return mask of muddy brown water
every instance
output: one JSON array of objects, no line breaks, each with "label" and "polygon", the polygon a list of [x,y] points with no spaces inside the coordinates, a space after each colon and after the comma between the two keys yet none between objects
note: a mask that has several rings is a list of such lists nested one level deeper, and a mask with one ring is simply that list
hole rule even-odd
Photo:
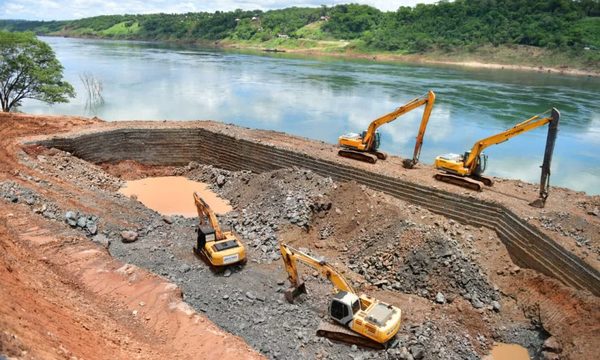
[{"label": "muddy brown water", "polygon": [[515,344],[497,343],[492,349],[490,355],[484,357],[484,360],[530,360],[530,358],[527,349],[519,345]]},{"label": "muddy brown water", "polygon": [[221,198],[215,193],[209,189],[207,184],[190,180],[184,177],[178,176],[168,176],[166,177],[151,177],[138,180],[127,181],[124,187],[119,190],[120,193],[130,197],[134,196],[147,207],[156,211],[164,215],[180,215],[186,217],[197,217],[197,212],[193,198],[193,192],[197,192],[207,203],[215,213],[222,215],[232,210],[228,201]]}]

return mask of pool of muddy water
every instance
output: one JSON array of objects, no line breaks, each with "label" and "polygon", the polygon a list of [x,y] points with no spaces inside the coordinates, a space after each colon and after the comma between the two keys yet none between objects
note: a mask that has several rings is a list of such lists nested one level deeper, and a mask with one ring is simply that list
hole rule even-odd
[{"label": "pool of muddy water", "polygon": [[147,207],[156,211],[164,215],[180,215],[186,217],[197,217],[197,212],[193,198],[193,192],[197,192],[207,203],[216,214],[222,215],[232,210],[230,204],[208,188],[207,184],[190,180],[184,177],[178,176],[169,176],[165,177],[151,177],[138,180],[127,181],[125,185],[119,190],[120,194],[135,198]]},{"label": "pool of muddy water", "polygon": [[530,358],[527,349],[521,346],[516,344],[496,343],[492,349],[490,355],[484,357],[484,360],[530,360]]}]

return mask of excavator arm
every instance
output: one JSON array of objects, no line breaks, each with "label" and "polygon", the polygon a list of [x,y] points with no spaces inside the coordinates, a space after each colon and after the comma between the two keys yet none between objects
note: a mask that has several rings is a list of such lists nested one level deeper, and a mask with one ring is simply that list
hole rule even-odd
[{"label": "excavator arm", "polygon": [[372,142],[374,141],[376,132],[379,127],[396,119],[400,116],[413,110],[427,103],[427,105],[423,114],[419,131],[419,135],[417,137],[417,144],[415,148],[415,155],[413,159],[419,154],[427,124],[428,123],[432,108],[435,101],[435,96],[434,92],[430,90],[426,95],[418,97],[399,107],[395,110],[372,121],[369,126],[363,139],[367,149],[372,149]]},{"label": "excavator arm", "polygon": [[[547,145],[552,142],[551,146],[553,150],[557,126],[559,119],[560,113],[554,108],[542,114],[534,116],[522,122],[507,130],[484,139],[480,140],[474,144],[468,156],[464,161],[464,166],[469,169],[471,173],[473,173],[478,164],[478,159],[485,148],[504,142],[516,136],[552,122],[552,126],[554,134],[553,139],[550,139],[550,133],[547,141]],[[550,116],[541,118],[541,116],[545,115],[549,112],[551,112]],[[549,164],[548,166],[548,174],[549,172]],[[551,159],[551,154],[550,156],[549,162]]]},{"label": "excavator arm", "polygon": [[304,284],[300,279],[297,266],[298,261],[314,269],[329,280],[337,291],[343,291],[354,294],[354,290],[347,280],[334,268],[322,260],[317,259],[284,244],[280,244],[280,250],[292,288],[286,291],[285,295],[287,300],[291,302],[301,293],[307,293]]},{"label": "excavator arm", "polygon": [[217,218],[215,214],[205,201],[198,195],[195,191],[193,195],[196,208],[198,213],[200,224],[204,224],[205,220],[206,219],[215,232],[215,236],[216,240],[221,240],[226,239],[221,229]]}]

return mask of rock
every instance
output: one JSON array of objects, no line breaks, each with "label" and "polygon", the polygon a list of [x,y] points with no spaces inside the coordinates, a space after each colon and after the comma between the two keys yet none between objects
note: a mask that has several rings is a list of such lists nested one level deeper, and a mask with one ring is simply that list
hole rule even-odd
[{"label": "rock", "polygon": [[560,355],[555,353],[546,351],[542,351],[542,359],[545,360],[558,360],[560,359]]},{"label": "rock", "polygon": [[410,347],[410,352],[412,356],[415,360],[419,360],[424,358],[425,352],[425,350],[423,346],[419,344],[417,344]]},{"label": "rock", "polygon": [[122,240],[122,242],[125,243],[130,243],[135,242],[138,238],[139,234],[135,231],[123,231],[120,233]]},{"label": "rock", "polygon": [[256,298],[254,294],[250,292],[246,292],[245,294],[248,299],[253,300]]},{"label": "rock", "polygon": [[165,223],[170,224],[174,223],[173,222],[173,218],[170,216],[163,216],[162,219]]},{"label": "rock", "polygon": [[352,352],[353,351],[357,351],[358,349],[357,345],[353,344],[351,347]]},{"label": "rock", "polygon": [[229,295],[227,294],[226,294],[222,296],[223,300],[228,300],[229,299]]},{"label": "rock", "polygon": [[184,264],[180,266],[179,270],[181,273],[185,273],[190,271],[191,269],[191,268],[188,264]]},{"label": "rock", "polygon": [[109,248],[111,243],[110,239],[105,236],[105,235],[100,234],[95,236],[92,239],[92,241],[101,245],[107,249]]},{"label": "rock", "polygon": [[402,347],[400,350],[399,358],[403,360],[413,360],[413,356],[410,353],[406,347]]},{"label": "rock", "polygon": [[438,292],[436,296],[435,301],[440,304],[444,304],[446,299],[445,299],[444,295],[440,292]]},{"label": "rock", "polygon": [[500,312],[501,308],[501,304],[497,301],[492,301],[491,305],[492,305],[493,310],[497,312]]},{"label": "rock", "polygon": [[87,222],[87,218],[82,216],[77,219],[76,226],[81,228],[85,228]]},{"label": "rock", "polygon": [[281,286],[285,284],[285,280],[279,280],[276,282],[278,283],[276,284]]},{"label": "rock", "polygon": [[556,337],[555,336],[551,336],[551,337],[545,340],[542,347],[543,350],[555,353],[561,353],[562,351],[562,347],[560,343]]},{"label": "rock", "polygon": [[474,308],[479,309],[483,307],[484,305],[477,297],[473,297],[471,300],[471,303]]},{"label": "rock", "polygon": [[588,211],[589,216],[590,215],[600,217],[600,209],[596,207],[596,208],[592,209],[594,210]]},{"label": "rock", "polygon": [[97,232],[97,225],[94,221],[90,220],[87,220],[85,225],[85,229],[90,233],[88,234],[95,235]]},{"label": "rock", "polygon": [[226,180],[224,176],[222,175],[218,175],[220,176],[217,176],[216,182],[219,187],[221,187],[225,184]]},{"label": "rock", "polygon": [[75,212],[71,211],[67,211],[65,215],[65,220],[71,227],[75,227],[77,224],[77,215]]}]

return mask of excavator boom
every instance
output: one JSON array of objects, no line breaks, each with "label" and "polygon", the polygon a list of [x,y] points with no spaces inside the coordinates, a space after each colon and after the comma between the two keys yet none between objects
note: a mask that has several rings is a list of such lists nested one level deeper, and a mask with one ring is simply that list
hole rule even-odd
[{"label": "excavator boom", "polygon": [[459,185],[476,190],[481,190],[480,182],[488,186],[492,186],[492,180],[481,175],[485,169],[486,161],[487,157],[483,154],[483,150],[490,146],[501,143],[521,134],[542,126],[548,124],[548,130],[540,183],[540,189],[539,198],[529,205],[536,207],[544,207],[548,195],[551,160],[558,131],[558,125],[560,117],[560,112],[554,108],[544,113],[534,116],[518,124],[507,130],[478,141],[473,146],[470,151],[463,156],[452,154],[438,156],[435,160],[435,167],[449,174],[436,174],[435,177],[438,180]]},{"label": "excavator boom", "polygon": [[540,117],[548,112],[534,116],[518,124],[507,130],[484,139],[480,140],[474,144],[467,159],[465,159],[465,167],[467,167],[473,171],[477,165],[478,158],[485,148],[504,142],[516,136],[547,124],[553,120],[557,124],[560,114],[554,107],[551,111],[551,117]]},{"label": "excavator boom", "polygon": [[323,260],[318,259],[292,248],[285,244],[280,244],[280,249],[285,266],[288,274],[288,278],[293,287],[286,292],[286,298],[289,302],[293,302],[296,297],[302,293],[306,293],[305,286],[300,280],[298,273],[297,262],[299,261],[312,268],[318,271],[329,280],[337,291],[343,291],[351,293],[354,293],[353,288],[341,274]]},{"label": "excavator boom", "polygon": [[[343,149],[339,151],[339,156],[375,163],[378,158],[384,160],[388,157],[385,153],[378,151],[379,143],[379,135],[377,132],[378,128],[385,124],[392,122],[402,115],[407,113],[421,106],[426,105],[421,121],[419,130],[412,159],[406,159],[403,165],[408,168],[412,168],[418,161],[423,141],[424,136],[431,113],[435,100],[435,92],[429,91],[426,95],[418,97],[399,107],[393,111],[378,118],[372,121],[367,129],[362,135],[356,134],[350,134],[344,135],[339,138],[339,144]],[[369,155],[369,153],[375,155],[375,157]]]},{"label": "excavator boom", "polygon": [[209,225],[213,228],[215,232],[215,236],[217,240],[222,240],[225,238],[221,229],[217,218],[215,214],[205,201],[204,201],[195,191],[193,195],[196,208],[198,213],[200,224],[204,224],[205,218],[209,223]]}]

